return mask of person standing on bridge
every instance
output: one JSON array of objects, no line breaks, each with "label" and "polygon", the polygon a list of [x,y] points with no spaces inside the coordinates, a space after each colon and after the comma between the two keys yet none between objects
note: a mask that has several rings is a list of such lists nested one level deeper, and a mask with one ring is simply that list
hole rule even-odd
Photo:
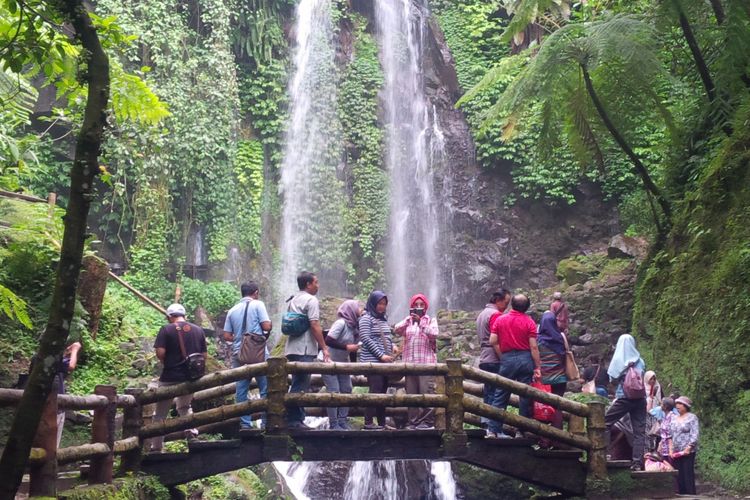
[{"label": "person standing on bridge", "polygon": [[553,293],[553,301],[550,305],[550,310],[556,317],[558,328],[562,333],[567,334],[569,326],[569,313],[567,304],[562,300],[562,293],[558,291]]},{"label": "person standing on bridge", "polygon": [[[330,353],[325,341],[320,321],[320,313],[319,302],[316,296],[319,289],[318,277],[311,272],[303,271],[297,277],[298,293],[289,298],[288,311],[294,313],[303,314],[307,316],[309,323],[308,329],[301,335],[288,337],[285,349],[285,354],[288,361],[299,362],[314,362],[318,354],[318,349],[322,351],[323,362],[330,362]],[[299,406],[289,406],[287,410],[287,424],[290,429],[312,429],[304,423],[305,415],[304,408]],[[289,393],[309,392],[311,377],[310,373],[293,373]]]},{"label": "person standing on bridge", "polygon": [[[394,333],[404,337],[403,350],[403,361],[407,363],[437,363],[437,346],[438,328],[437,319],[426,314],[430,303],[424,294],[416,294],[410,300],[410,315],[394,326]],[[434,408],[423,408],[409,407],[407,429],[433,429],[435,422],[435,413]],[[434,376],[405,375],[406,394],[435,394]]]},{"label": "person standing on bridge", "polygon": [[[161,328],[157,335],[154,345],[157,357],[164,367],[157,386],[162,387],[174,385],[190,380],[188,373],[186,356],[200,352],[205,360],[207,353],[207,345],[203,329],[194,324],[187,322],[185,308],[180,304],[171,304],[166,311],[169,323]],[[183,416],[192,414],[191,402],[193,397],[192,393],[174,398],[178,415]],[[154,422],[164,421],[173,402],[173,398],[157,401],[153,418]],[[160,436],[151,439],[150,451],[160,453],[162,449],[164,436]],[[185,436],[189,439],[197,437],[198,429],[186,429]]]},{"label": "person standing on bridge", "polygon": [[[337,311],[338,319],[332,324],[325,341],[330,349],[330,357],[333,362],[342,363],[350,362],[350,354],[359,351],[359,337],[358,324],[361,310],[358,300],[346,300],[339,307]],[[343,393],[350,394],[352,390],[352,383],[350,374],[324,374],[322,378],[328,393]],[[329,423],[329,428],[333,430],[351,430],[348,418],[349,407],[328,407],[327,412]],[[322,353],[318,356],[322,359]]]},{"label": "person standing on bridge", "polygon": [[[388,303],[388,299],[385,293],[381,291],[373,291],[368,298],[365,309],[365,314],[359,319],[359,328],[362,345],[359,354],[359,362],[382,363],[392,363],[398,349],[394,346],[390,327],[387,321],[386,311]],[[372,408],[368,406],[365,410],[364,428],[368,430],[380,430],[386,426],[385,407]],[[388,387],[388,379],[386,375],[370,374],[368,380],[369,394],[385,394]],[[373,421],[377,415],[377,426]]]},{"label": "person standing on bridge", "polygon": [[[535,379],[541,379],[541,363],[537,341],[537,325],[526,313],[530,306],[530,300],[524,294],[516,294],[511,300],[511,312],[499,317],[491,324],[490,344],[494,347],[500,361],[499,375],[522,383],[529,384]],[[527,418],[532,418],[532,408],[531,401],[526,397],[520,397],[519,414]],[[510,390],[503,388],[498,388],[498,407],[504,410],[507,406],[510,396]],[[501,430],[496,437],[505,438],[510,437]],[[502,429],[502,421],[499,421],[500,429]]]},{"label": "person standing on bridge", "polygon": [[[511,293],[507,289],[502,289],[493,293],[484,309],[478,316],[476,321],[477,329],[477,335],[480,347],[479,369],[498,375],[500,367],[500,359],[494,348],[490,343],[490,324],[504,313],[510,301]],[[483,402],[499,408],[498,393],[498,388],[485,382],[483,390]],[[482,421],[486,424],[487,437],[495,437],[503,431],[498,421],[482,417]]]},{"label": "person standing on bridge", "polygon": [[633,432],[633,438],[631,470],[638,471],[643,470],[643,460],[645,444],[646,408],[646,394],[644,389],[642,396],[633,398],[627,398],[623,386],[625,377],[631,366],[640,374],[641,380],[646,367],[636,347],[635,339],[630,334],[624,334],[619,337],[618,342],[607,372],[611,381],[618,382],[616,393],[616,398],[613,403],[608,409],[605,416],[605,422],[608,430],[624,416],[629,414]]},{"label": "person standing on bridge", "polygon": [[[557,319],[554,313],[548,310],[543,315],[541,320],[537,339],[541,361],[542,383],[550,385],[553,394],[562,397],[565,392],[568,379],[565,372],[566,352],[566,343],[562,333],[559,329]],[[563,412],[557,409],[551,425],[559,429],[563,429]]]},{"label": "person standing on bridge", "polygon": [[[267,336],[272,329],[272,325],[264,303],[259,300],[259,285],[253,281],[241,285],[240,290],[243,298],[228,311],[224,326],[224,340],[232,343],[232,350],[231,365],[233,369],[243,366],[239,359],[243,336],[246,332],[255,335]],[[236,381],[235,403],[247,402],[252,378]],[[257,375],[256,380],[261,399],[267,397],[267,377],[263,375]],[[252,417],[248,414],[240,417],[240,429],[252,429]],[[261,427],[265,429],[265,412],[261,422]],[[265,356],[269,355],[267,346]]]}]

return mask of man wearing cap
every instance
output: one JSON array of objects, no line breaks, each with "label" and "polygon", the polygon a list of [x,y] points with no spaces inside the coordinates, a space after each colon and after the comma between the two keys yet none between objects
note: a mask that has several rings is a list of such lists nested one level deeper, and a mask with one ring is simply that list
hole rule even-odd
[{"label": "man wearing cap", "polygon": [[[164,366],[158,383],[159,387],[174,385],[188,381],[186,355],[201,353],[205,360],[207,349],[204,331],[198,326],[186,321],[186,313],[184,307],[179,304],[171,304],[167,310],[167,316],[169,323],[161,328],[157,335],[154,345],[157,357]],[[193,393],[174,398],[179,415],[184,416],[192,414],[191,402]],[[153,418],[154,422],[163,421],[172,405],[173,399],[168,399],[157,402]],[[163,444],[163,436],[152,438],[150,448],[150,452],[161,452]],[[196,437],[198,433],[197,429],[187,429],[184,434],[188,439]],[[184,356],[181,348],[179,335],[182,335],[185,351]]]}]

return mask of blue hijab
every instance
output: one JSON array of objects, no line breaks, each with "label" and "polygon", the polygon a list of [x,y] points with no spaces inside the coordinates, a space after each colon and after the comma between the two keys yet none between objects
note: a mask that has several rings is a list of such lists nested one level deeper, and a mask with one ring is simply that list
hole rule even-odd
[{"label": "blue hijab", "polygon": [[387,302],[387,296],[384,292],[379,290],[374,290],[369,296],[365,308],[366,312],[370,314],[373,317],[384,321],[388,320],[385,313],[381,314],[377,313],[376,310],[377,305],[384,297]]},{"label": "blue hijab", "polygon": [[619,338],[611,361],[607,372],[611,379],[615,380],[621,377],[630,363],[637,364],[641,357],[635,345],[635,340],[630,334],[622,334]]},{"label": "blue hijab", "polygon": [[537,338],[538,342],[542,343],[559,355],[565,355],[565,346],[563,338],[557,324],[557,318],[554,313],[550,311],[546,311],[543,315],[540,323],[539,332]]}]

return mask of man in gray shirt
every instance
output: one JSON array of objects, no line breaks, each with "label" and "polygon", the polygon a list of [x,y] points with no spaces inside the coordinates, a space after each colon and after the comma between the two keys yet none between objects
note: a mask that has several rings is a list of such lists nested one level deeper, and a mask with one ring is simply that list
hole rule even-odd
[{"label": "man in gray shirt", "polygon": [[[297,280],[299,291],[289,300],[288,311],[304,314],[308,317],[310,324],[308,330],[301,335],[294,337],[288,337],[285,349],[285,356],[289,361],[308,362],[315,361],[319,348],[322,352],[324,362],[330,362],[329,350],[325,342],[320,320],[319,302],[316,296],[319,288],[318,279],[313,273],[303,271],[298,275]],[[287,407],[287,424],[289,428],[310,429],[304,423],[305,414],[303,407]],[[289,392],[308,392],[310,385],[311,374],[293,374]]]},{"label": "man in gray shirt", "polygon": [[[477,327],[477,334],[481,349],[479,361],[479,369],[498,375],[500,366],[500,360],[494,348],[490,344],[490,329],[492,321],[502,314],[507,307],[512,294],[506,289],[502,289],[493,293],[484,309],[478,316],[476,321]],[[496,402],[497,388],[488,384],[484,384],[484,403],[499,407],[499,401]],[[482,421],[487,424],[487,437],[495,437],[502,432],[498,422],[482,417]]]}]

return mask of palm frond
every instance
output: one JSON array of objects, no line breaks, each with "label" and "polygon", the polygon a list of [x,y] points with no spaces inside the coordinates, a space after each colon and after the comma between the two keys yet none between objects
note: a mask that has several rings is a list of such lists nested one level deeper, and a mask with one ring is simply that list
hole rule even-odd
[{"label": "palm frond", "polygon": [[507,0],[503,2],[505,10],[512,16],[509,24],[501,36],[502,43],[509,43],[517,35],[521,34],[527,27],[535,22],[548,11],[553,11],[555,17],[562,18],[568,18],[570,11],[570,4],[569,0]]},{"label": "palm frond", "polygon": [[29,118],[33,110],[37,97],[37,90],[23,77],[7,69],[0,72],[0,115],[5,125],[11,128],[29,123]]},{"label": "palm frond", "polygon": [[568,135],[569,141],[580,163],[584,164],[593,159],[601,174],[605,170],[604,155],[589,119],[589,102],[587,93],[582,83],[580,83],[577,90],[573,94],[569,104],[569,108],[572,119]]},{"label": "palm frond", "polygon": [[457,108],[471,101],[479,95],[499,84],[506,84],[511,82],[520,69],[527,61],[527,52],[522,52],[518,54],[505,57],[496,65],[489,70],[477,84],[466,92],[456,103]]}]

